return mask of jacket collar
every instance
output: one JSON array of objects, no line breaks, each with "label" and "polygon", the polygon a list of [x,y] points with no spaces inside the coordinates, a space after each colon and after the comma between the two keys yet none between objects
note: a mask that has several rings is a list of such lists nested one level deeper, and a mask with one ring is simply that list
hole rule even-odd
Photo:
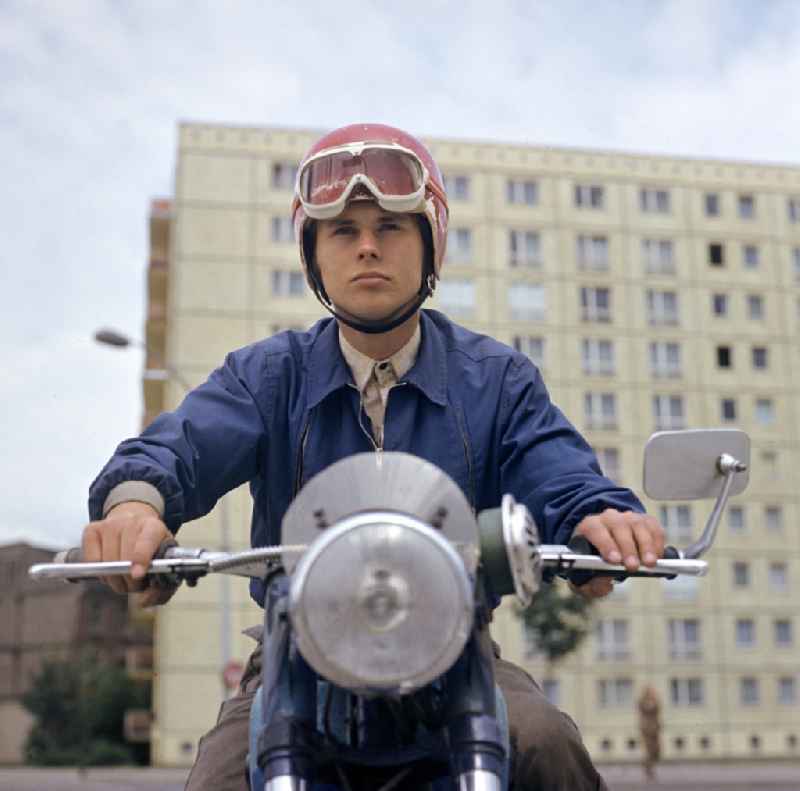
[{"label": "jacket collar", "polygon": [[[336,390],[353,384],[351,372],[342,354],[338,336],[338,327],[334,319],[327,319],[313,343],[308,356],[308,374],[309,378],[308,407],[314,408],[329,395]],[[425,311],[421,311],[420,320],[421,340],[416,362],[400,381],[414,385],[431,401],[441,406],[447,404],[446,350],[443,335]]]}]

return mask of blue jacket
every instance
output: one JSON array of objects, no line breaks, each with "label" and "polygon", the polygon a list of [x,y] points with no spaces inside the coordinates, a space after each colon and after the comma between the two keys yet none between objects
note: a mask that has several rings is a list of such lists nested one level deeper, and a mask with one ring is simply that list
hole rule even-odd
[{"label": "blue jacket", "polygon": [[[327,317],[305,332],[284,332],[234,352],[172,412],[162,414],[137,438],[124,441],[90,488],[89,517],[100,520],[104,501],[112,488],[125,480],[143,480],[157,487],[165,501],[164,523],[175,533],[182,524],[207,514],[222,494],[249,480],[253,501],[251,540],[253,547],[279,543],[281,519],[298,490],[310,478],[342,457],[374,449],[359,422],[360,398],[340,349],[336,321]],[[580,519],[608,508],[644,511],[634,494],[603,477],[591,448],[551,400],[537,368],[523,355],[490,338],[465,330],[434,310],[421,313],[421,343],[416,363],[390,392],[386,409],[384,450],[413,453],[440,467],[459,485],[476,511],[498,506],[503,493],[510,492],[530,509],[545,543],[566,543]],[[263,586],[255,581],[251,586],[252,597],[263,606]]]}]

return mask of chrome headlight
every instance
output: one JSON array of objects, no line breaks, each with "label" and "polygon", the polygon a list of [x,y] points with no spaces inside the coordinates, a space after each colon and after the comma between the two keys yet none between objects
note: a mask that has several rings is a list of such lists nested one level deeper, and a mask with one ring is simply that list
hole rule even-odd
[{"label": "chrome headlight", "polygon": [[336,685],[365,694],[407,694],[427,684],[448,670],[461,653],[472,629],[474,603],[471,583],[463,561],[450,542],[434,529],[414,517],[390,511],[371,511],[347,517],[318,536],[300,559],[293,573],[290,594],[290,617],[300,652],[316,672]]}]

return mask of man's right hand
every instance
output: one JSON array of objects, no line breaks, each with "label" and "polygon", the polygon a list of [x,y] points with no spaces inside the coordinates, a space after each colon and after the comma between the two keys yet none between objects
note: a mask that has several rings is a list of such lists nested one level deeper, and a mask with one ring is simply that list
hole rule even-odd
[{"label": "man's right hand", "polygon": [[85,562],[132,561],[132,575],[106,577],[102,580],[118,593],[142,592],[139,598],[140,607],[150,606],[164,601],[164,592],[153,586],[148,587],[144,578],[148,567],[162,542],[173,537],[156,511],[149,505],[139,502],[124,502],[114,507],[103,520],[91,523],[84,529],[82,539],[82,554]]}]

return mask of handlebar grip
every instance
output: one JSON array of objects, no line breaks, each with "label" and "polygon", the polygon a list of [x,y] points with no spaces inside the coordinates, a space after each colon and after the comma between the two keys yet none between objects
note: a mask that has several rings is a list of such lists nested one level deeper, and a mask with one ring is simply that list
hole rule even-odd
[{"label": "handlebar grip", "polygon": [[[573,584],[580,587],[596,577],[609,577],[617,581],[623,581],[631,577],[640,577],[673,579],[678,575],[674,574],[648,572],[624,572],[602,571],[574,570],[564,576]],[[567,544],[574,553],[600,555],[599,551],[583,536],[574,536]],[[680,559],[680,552],[674,546],[666,546],[663,555],[663,559]]]}]

